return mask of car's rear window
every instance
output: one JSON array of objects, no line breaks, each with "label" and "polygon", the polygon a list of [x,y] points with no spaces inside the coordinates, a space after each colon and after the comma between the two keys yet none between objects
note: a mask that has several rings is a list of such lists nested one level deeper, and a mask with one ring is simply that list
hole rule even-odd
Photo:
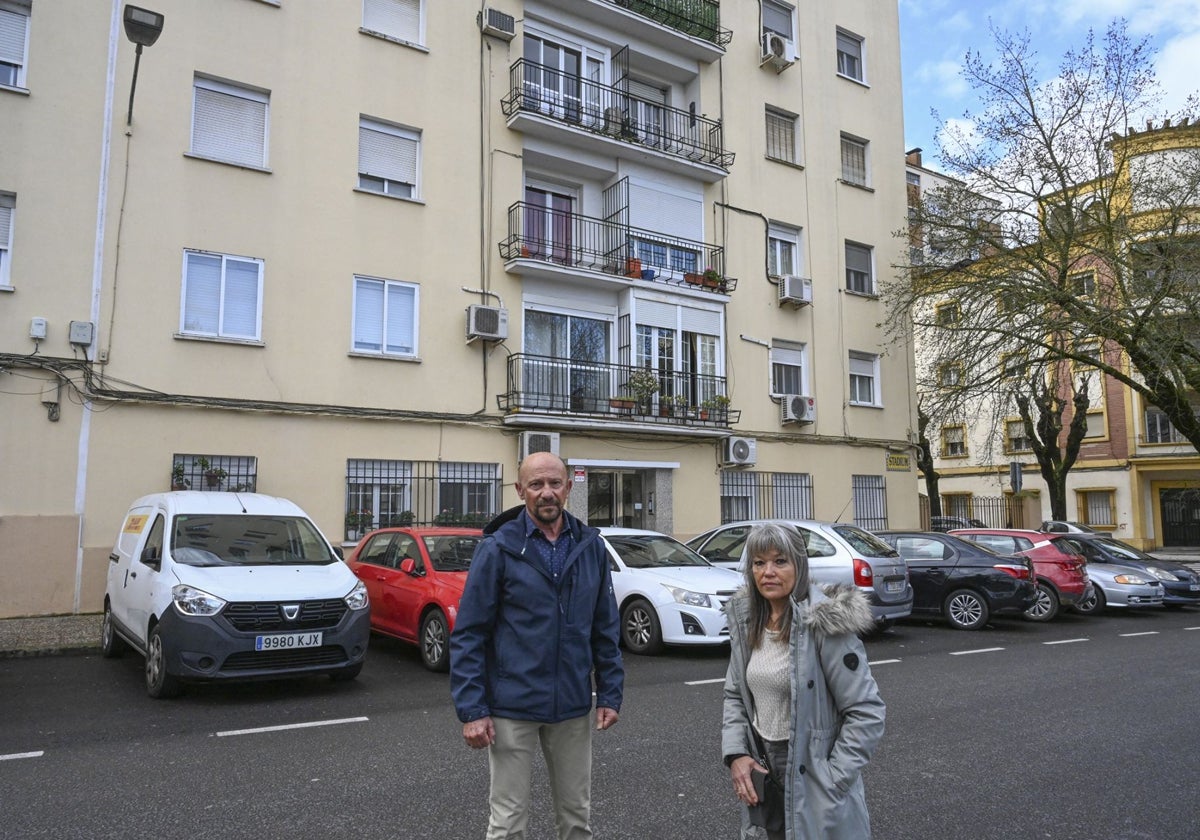
[{"label": "car's rear window", "polygon": [[898,557],[897,551],[874,535],[853,525],[837,525],[832,529],[847,542],[854,551],[865,557]]},{"label": "car's rear window", "polygon": [[605,537],[627,567],[634,568],[672,567],[685,566],[710,566],[707,560],[682,544],[668,537],[641,535],[610,535]]},{"label": "car's rear window", "polygon": [[423,540],[434,569],[438,571],[468,571],[475,549],[484,538],[482,535],[460,535],[446,536],[425,536]]},{"label": "car's rear window", "polygon": [[267,516],[248,514],[204,514],[200,515],[178,515],[174,518],[171,551],[174,562],[194,566],[310,565],[322,565],[338,561],[311,521],[301,517]]}]

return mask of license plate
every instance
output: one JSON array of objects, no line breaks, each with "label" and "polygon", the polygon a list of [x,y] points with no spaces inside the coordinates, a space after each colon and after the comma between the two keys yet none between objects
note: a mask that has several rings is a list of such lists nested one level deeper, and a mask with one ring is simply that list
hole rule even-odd
[{"label": "license plate", "polygon": [[1189,590],[1192,591],[1200,591],[1200,584],[1199,584],[1194,583],[1189,585]]},{"label": "license plate", "polygon": [[891,593],[904,591],[904,580],[889,580],[885,582],[885,591]]},{"label": "license plate", "polygon": [[323,639],[323,632],[310,632],[306,633],[277,634],[257,636],[255,642],[255,650],[260,651],[280,650],[321,646]]}]

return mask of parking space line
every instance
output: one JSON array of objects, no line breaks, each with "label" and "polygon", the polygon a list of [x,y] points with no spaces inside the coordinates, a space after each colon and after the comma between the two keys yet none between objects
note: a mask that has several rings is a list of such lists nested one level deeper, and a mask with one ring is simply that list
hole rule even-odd
[{"label": "parking space line", "polygon": [[38,751],[0,755],[0,761],[33,758],[44,756],[44,751],[38,750]]},{"label": "parking space line", "polygon": [[365,722],[369,720],[366,716],[323,721],[317,721],[283,725],[238,730],[220,731],[216,733],[217,737],[244,735],[314,727],[337,725],[350,723]]},{"label": "parking space line", "polygon": [[995,652],[1002,651],[1005,649],[1001,647],[991,647],[993,648],[988,648],[972,650],[950,652],[950,655],[958,656],[959,655],[968,655],[980,653]]},{"label": "parking space line", "polygon": [[1153,635],[1157,635],[1159,631],[1142,631],[1144,632],[1131,633],[1119,634],[1120,637],[1131,637]]},{"label": "parking space line", "polygon": [[1052,645],[1067,644],[1090,641],[1086,638],[1076,638],[1074,639],[1068,639],[1052,641],[1043,642],[1044,645]]},{"label": "parking space line", "polygon": [[1195,626],[1191,627],[1186,627],[1182,629],[1186,630],[1200,630],[1200,626]]},{"label": "parking space line", "polygon": [[726,680],[722,676],[721,678],[701,680],[691,681],[685,681],[685,685],[693,686],[717,683],[722,683]]},{"label": "parking space line", "polygon": [[884,660],[868,661],[868,665],[873,666],[885,664],[892,664],[901,662],[901,659],[886,659]]}]

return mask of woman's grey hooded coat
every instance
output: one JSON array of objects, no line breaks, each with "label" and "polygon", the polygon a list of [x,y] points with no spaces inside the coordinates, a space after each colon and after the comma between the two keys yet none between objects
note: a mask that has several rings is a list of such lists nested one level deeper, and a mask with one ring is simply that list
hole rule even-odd
[{"label": "woman's grey hooded coat", "polygon": [[[869,669],[866,652],[857,634],[869,631],[874,623],[866,597],[853,587],[812,587],[806,600],[793,602],[793,618],[790,638],[792,714],[789,761],[784,779],[788,840],[865,840],[871,836],[861,772],[884,734],[885,707]],[[750,655],[747,639],[748,595],[743,588],[726,606],[731,642],[731,656],[725,683],[722,735],[722,756],[751,755],[762,763],[751,729],[753,701],[744,676]],[[762,829],[749,826],[747,809],[742,805],[742,838],[763,837]]]}]

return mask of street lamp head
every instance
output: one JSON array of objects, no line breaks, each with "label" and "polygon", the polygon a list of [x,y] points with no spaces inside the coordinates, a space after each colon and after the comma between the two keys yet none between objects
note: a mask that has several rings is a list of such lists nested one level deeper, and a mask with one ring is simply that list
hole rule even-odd
[{"label": "street lamp head", "polygon": [[163,30],[164,15],[131,5],[125,5],[123,20],[125,33],[129,40],[140,47],[153,45]]}]

